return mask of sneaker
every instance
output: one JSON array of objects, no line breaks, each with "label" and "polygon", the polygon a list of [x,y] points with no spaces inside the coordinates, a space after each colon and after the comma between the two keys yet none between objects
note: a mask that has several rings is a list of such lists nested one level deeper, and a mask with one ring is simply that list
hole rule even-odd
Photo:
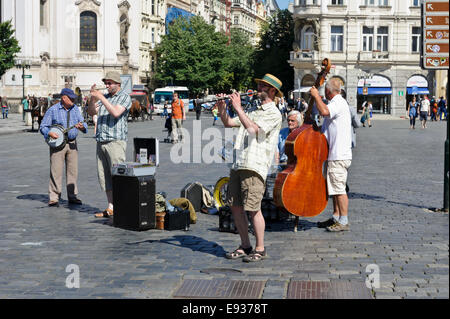
[{"label": "sneaker", "polygon": [[321,222],[317,222],[318,229],[319,228],[325,228],[333,225],[336,221],[332,216],[331,218],[325,221]]},{"label": "sneaker", "polygon": [[349,229],[349,224],[345,225],[340,224],[339,222],[335,222],[333,225],[326,227],[326,230],[331,232],[348,231]]}]

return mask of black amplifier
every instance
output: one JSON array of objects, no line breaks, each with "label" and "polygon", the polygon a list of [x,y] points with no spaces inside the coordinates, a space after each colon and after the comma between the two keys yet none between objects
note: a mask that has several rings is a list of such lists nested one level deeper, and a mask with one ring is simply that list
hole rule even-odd
[{"label": "black amplifier", "polygon": [[140,231],[156,228],[155,197],[155,180],[154,176],[127,176],[113,175],[113,202],[114,208],[113,225],[116,227]]}]

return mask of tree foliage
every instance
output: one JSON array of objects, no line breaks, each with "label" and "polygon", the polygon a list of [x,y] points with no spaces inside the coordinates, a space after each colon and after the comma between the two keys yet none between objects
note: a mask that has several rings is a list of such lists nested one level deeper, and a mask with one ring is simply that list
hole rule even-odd
[{"label": "tree foliage", "polygon": [[15,57],[17,53],[21,51],[19,44],[17,40],[14,36],[15,31],[12,27],[11,21],[6,21],[1,23],[0,24],[0,77],[4,75],[6,71],[15,66]]},{"label": "tree foliage", "polygon": [[248,40],[241,32],[233,32],[230,45],[227,45],[228,39],[224,34],[215,31],[215,27],[206,23],[203,18],[195,16],[188,19],[180,17],[169,27],[168,34],[164,36],[157,48],[158,57],[155,77],[159,85],[178,85],[187,86],[194,96],[209,90],[215,92],[226,92],[232,88],[239,89],[246,88],[252,75],[250,62],[254,48],[248,45]]},{"label": "tree foliage", "polygon": [[253,66],[256,78],[261,78],[264,74],[269,73],[277,77],[282,81],[283,85],[281,89],[285,95],[294,88],[294,72],[292,66],[287,62],[290,58],[290,53],[294,39],[294,22],[291,14],[287,9],[278,11],[274,16],[270,18],[269,22],[261,28],[260,41],[254,55]]},{"label": "tree foliage", "polygon": [[156,79],[163,85],[180,85],[187,86],[195,95],[204,91],[208,88],[214,88],[221,85],[227,77],[226,64],[224,60],[224,50],[228,39],[223,35],[214,31],[214,26],[208,24],[200,17],[193,16],[188,20],[185,18],[177,18],[169,28],[168,34],[164,36],[157,49],[158,58],[156,74]]},{"label": "tree foliage", "polygon": [[227,91],[231,88],[242,91],[252,86],[253,71],[252,64],[252,60],[254,52],[254,49],[250,43],[249,38],[246,34],[239,30],[231,29],[231,40],[230,44],[227,48],[229,53],[227,54],[229,66],[228,70],[231,72],[231,87]]}]

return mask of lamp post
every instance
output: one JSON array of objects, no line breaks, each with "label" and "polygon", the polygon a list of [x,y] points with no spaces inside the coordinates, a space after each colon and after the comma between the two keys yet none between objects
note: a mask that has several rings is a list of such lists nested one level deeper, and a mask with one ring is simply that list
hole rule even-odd
[{"label": "lamp post", "polygon": [[29,69],[31,66],[31,61],[30,61],[26,59],[17,59],[15,63],[16,68],[21,69],[22,69],[22,74],[23,90],[23,94],[22,99],[25,98],[25,77],[26,79],[25,73],[25,69]]},{"label": "lamp post", "polygon": [[[26,76],[25,73],[25,69],[29,69],[31,66],[31,61],[26,59],[17,59],[15,63],[16,68],[21,69],[22,69],[22,102],[25,98],[25,80]],[[29,107],[26,111],[25,109],[23,103],[23,120],[27,120],[26,123],[27,126],[28,120],[28,116],[27,114],[27,119],[25,117],[25,112],[27,112],[31,109]],[[31,118],[31,114],[30,112],[30,116]],[[31,77],[31,76],[32,75],[28,76]]]}]

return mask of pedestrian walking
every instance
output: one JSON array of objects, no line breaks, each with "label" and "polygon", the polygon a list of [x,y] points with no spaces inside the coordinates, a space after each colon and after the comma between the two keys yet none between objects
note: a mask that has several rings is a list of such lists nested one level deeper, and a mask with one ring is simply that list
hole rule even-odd
[{"label": "pedestrian walking", "polygon": [[182,121],[186,120],[186,117],[184,105],[183,101],[179,98],[178,93],[175,92],[173,95],[173,99],[171,107],[172,111],[172,143],[176,143],[180,142],[183,138],[182,131]]},{"label": "pedestrian walking", "polygon": [[429,100],[427,95],[424,95],[424,97],[420,104],[419,109],[420,118],[422,125],[422,129],[424,129],[427,127],[426,124],[428,117],[430,114],[430,100]]},{"label": "pedestrian walking", "polygon": [[407,110],[410,121],[410,129],[415,129],[415,122],[418,115],[418,104],[420,104],[416,101],[416,97],[414,96],[412,101],[410,101],[408,106],[408,110]]},{"label": "pedestrian walking", "polygon": [[[231,203],[231,209],[235,224],[240,235],[241,243],[239,247],[233,251],[226,254],[227,259],[238,259],[243,258],[243,262],[257,262],[263,260],[267,255],[264,243],[265,221],[261,211],[261,204],[265,190],[265,182],[269,168],[272,163],[282,122],[282,116],[274,102],[275,96],[282,97],[280,89],[282,85],[281,81],[271,74],[267,74],[261,79],[255,79],[258,85],[257,94],[261,102],[253,111],[246,113],[242,107],[239,93],[230,94],[230,101],[237,115],[235,118],[230,118],[226,111],[226,104],[222,99],[217,102],[220,117],[225,127],[239,127],[234,149],[236,153],[230,173],[230,178],[228,186],[229,199]],[[256,240],[255,248],[253,251],[248,232],[248,223],[246,211],[251,216]],[[218,97],[225,97],[223,93]]]},{"label": "pedestrian walking", "polygon": [[216,122],[218,119],[218,110],[217,106],[214,106],[212,111],[213,119],[214,117],[213,121],[213,125],[214,127]]},{"label": "pedestrian walking", "polygon": [[54,124],[58,124],[66,129],[75,126],[66,133],[67,142],[63,149],[50,148],[50,176],[48,193],[49,197],[48,205],[51,207],[58,207],[62,191],[63,168],[65,164],[67,197],[69,204],[83,204],[78,197],[78,189],[77,185],[78,173],[78,148],[76,140],[79,130],[86,134],[87,126],[82,115],[75,103],[76,95],[71,89],[65,88],[61,90],[61,101],[48,109],[43,118],[40,127],[40,131],[46,140],[49,138],[58,139],[58,133],[49,131]]},{"label": "pedestrian walking", "polygon": [[25,119],[25,114],[27,109],[28,111],[29,105],[29,97],[24,97],[21,103],[23,107],[23,113],[22,111],[23,118],[23,122]]},{"label": "pedestrian walking", "polygon": [[194,108],[196,115],[196,119],[199,120],[200,120],[201,113],[202,109],[201,102],[198,95],[197,95],[193,102],[194,104]]},{"label": "pedestrian walking", "polygon": [[163,108],[163,112],[161,113],[161,117],[167,118],[168,114],[168,102],[166,101],[165,100]]},{"label": "pedestrian walking", "polygon": [[9,105],[6,96],[2,97],[0,97],[0,104],[2,111],[2,115],[3,119],[7,119],[8,117]]},{"label": "pedestrian walking", "polygon": [[441,122],[443,120],[442,115],[443,113],[445,117],[446,120],[447,118],[447,103],[443,96],[441,96],[439,101],[438,104],[439,109],[438,110],[439,114],[438,117]]},{"label": "pedestrian walking", "polygon": [[437,121],[438,105],[434,95],[430,101],[430,121]]},{"label": "pedestrian walking", "polygon": [[113,199],[112,178],[111,171],[114,164],[125,162],[126,158],[126,150],[128,135],[127,119],[131,106],[131,97],[121,87],[121,81],[120,74],[115,71],[109,71],[102,80],[107,88],[108,93],[104,95],[96,89],[96,84],[92,85],[90,92],[91,96],[89,103],[88,112],[90,116],[98,115],[96,136],[97,146],[96,152],[98,177],[101,189],[106,193],[108,204],[107,209],[94,215],[99,218],[113,216]]},{"label": "pedestrian walking", "polygon": [[371,101],[369,101],[365,104],[363,104],[362,116],[364,119],[363,121],[362,119],[363,127],[365,127],[365,122],[367,122],[370,128],[371,126],[372,128],[372,124],[371,120],[372,116],[372,111],[373,109]]},{"label": "pedestrian walking", "polygon": [[329,103],[325,104],[322,100],[317,89],[313,86],[310,91],[311,95],[315,100],[317,108],[321,116],[325,118],[322,127],[322,131],[327,139],[329,146],[329,150],[327,164],[327,189],[328,195],[333,197],[333,216],[326,221],[317,223],[319,227],[325,227],[327,231],[336,232],[349,230],[348,215],[348,198],[346,190],[346,185],[348,170],[351,164],[352,159],[351,138],[351,116],[349,106],[345,99],[341,95],[341,85],[338,79],[332,78],[327,83],[325,87],[325,96]]}]

